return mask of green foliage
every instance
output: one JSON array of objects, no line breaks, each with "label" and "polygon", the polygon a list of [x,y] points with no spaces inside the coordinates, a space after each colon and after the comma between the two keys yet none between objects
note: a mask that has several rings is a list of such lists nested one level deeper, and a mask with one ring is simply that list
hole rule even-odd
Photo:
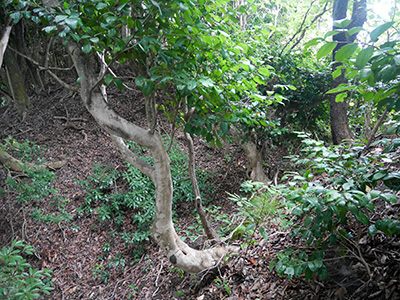
[{"label": "green foliage", "polygon": [[274,97],[277,103],[269,107],[261,105],[251,108],[257,112],[265,119],[269,120],[268,125],[258,129],[257,136],[262,142],[267,141],[276,145],[284,145],[290,149],[295,147],[293,140],[298,138],[294,131],[300,131],[313,132],[324,140],[331,134],[327,130],[326,123],[329,122],[329,110],[327,104],[325,93],[331,84],[330,70],[325,65],[312,62],[311,54],[307,52],[301,55],[295,53],[281,54],[271,46],[270,52],[266,56],[268,64],[274,69],[274,73],[271,79],[259,87],[260,91],[269,98]]},{"label": "green foliage", "polygon": [[[243,109],[243,99],[269,105],[276,100],[260,94],[257,88],[259,84],[264,84],[273,69],[262,60],[262,55],[266,50],[265,41],[270,41],[275,27],[249,18],[249,30],[241,30],[239,19],[242,14],[248,14],[247,4],[236,8],[227,0],[215,2],[199,1],[159,1],[113,0],[102,3],[96,0],[73,2],[64,2],[51,8],[44,6],[41,0],[29,1],[29,8],[16,5],[12,0],[5,3],[16,23],[23,17],[29,19],[40,26],[45,33],[53,34],[64,41],[72,40],[77,43],[85,54],[105,53],[105,63],[110,66],[116,62],[129,64],[139,73],[135,80],[136,87],[146,95],[151,95],[157,90],[174,90],[159,108],[170,117],[172,113],[170,107],[180,110],[183,102],[189,109],[194,108],[196,113],[187,123],[181,118],[182,114],[178,114],[178,118],[169,118],[174,121],[183,123],[187,132],[205,137],[208,142],[221,148],[221,139],[226,138],[231,123],[240,122],[254,126],[267,125],[263,118],[247,109]],[[125,82],[106,71],[101,79],[105,85],[113,84],[123,90]],[[260,11],[269,12],[265,19],[273,19],[268,8],[260,5]],[[258,17],[256,4],[250,3],[252,13]]]},{"label": "green foliage", "polygon": [[[132,224],[138,229],[133,232],[120,232],[119,234],[124,241],[128,244],[135,244],[140,245],[143,241],[148,240],[149,236],[148,230],[154,216],[154,187],[152,181],[137,169],[131,166],[124,172],[119,172],[109,166],[104,166],[94,163],[91,174],[86,180],[78,181],[86,192],[84,203],[80,210],[81,214],[97,212],[96,213],[100,222],[113,220],[117,226],[122,227],[126,221]],[[129,191],[119,191],[117,188],[117,181],[123,178],[129,187]]]},{"label": "green foliage", "polygon": [[233,226],[230,221],[228,223],[230,230],[236,229],[232,237],[234,239],[240,239],[244,238],[249,239],[255,232],[258,227],[261,235],[266,239],[269,239],[265,229],[259,225],[266,222],[270,218],[279,212],[279,205],[275,188],[267,186],[264,184],[259,182],[245,181],[242,185],[242,191],[249,196],[241,197],[243,196],[229,194],[229,199],[233,201],[237,204],[239,211],[236,216],[241,216],[244,218],[244,222],[237,228],[232,228]]},{"label": "green foliage", "polygon": [[26,139],[24,142],[18,142],[13,136],[9,136],[4,140],[4,144],[0,144],[0,147],[6,151],[11,151],[11,154],[21,160],[30,162],[34,162],[42,152],[46,150],[46,148],[42,146],[39,146],[32,142]]},{"label": "green foliage", "polygon": [[[305,138],[304,157],[295,156],[291,159],[295,164],[306,169],[298,173],[291,172],[285,176],[289,180],[289,187],[280,190],[286,197],[286,205],[292,208],[291,212],[301,224],[294,227],[291,232],[292,237],[305,242],[307,246],[304,250],[289,249],[286,254],[280,254],[279,261],[274,267],[280,273],[296,277],[304,273],[308,279],[316,272],[322,278],[326,278],[326,268],[323,263],[325,249],[339,239],[351,239],[363,230],[373,234],[380,230],[388,235],[400,234],[399,220],[392,219],[375,220],[375,202],[384,201],[390,203],[397,203],[397,196],[391,191],[399,189],[399,172],[391,171],[387,164],[392,162],[390,153],[374,154],[363,154],[363,144],[343,144],[339,146],[327,147],[322,142]],[[393,189],[380,190],[376,189],[382,182]]]},{"label": "green foliage", "polygon": [[[154,217],[155,190],[153,181],[130,164],[124,172],[118,171],[111,167],[94,164],[90,175],[87,179],[78,181],[86,192],[84,199],[84,204],[80,209],[81,215],[88,213],[96,213],[100,222],[109,221],[113,221],[119,228],[113,232],[120,237],[126,244],[135,245],[135,250],[137,255],[141,255],[144,246],[143,241],[148,241],[150,236],[149,229]],[[170,153],[171,163],[170,162],[174,188],[174,205],[179,205],[179,203],[194,200],[193,191],[191,183],[188,174],[187,155],[183,154],[178,145],[174,143]],[[199,183],[199,187],[206,191],[211,191],[213,186],[209,183],[210,174],[202,170],[201,174],[198,178]],[[142,147],[131,142],[127,143],[136,154],[147,162],[152,163],[151,157],[147,156],[147,152]],[[122,229],[126,223],[134,225],[137,230],[131,231],[126,231]],[[125,185],[122,191],[120,185]]]},{"label": "green foliage", "polygon": [[112,272],[119,271],[123,272],[125,269],[126,261],[124,260],[119,252],[116,256],[109,258],[109,254],[111,247],[109,243],[104,243],[106,244],[102,247],[103,251],[103,255],[98,258],[99,262],[100,263],[96,263],[94,269],[92,270],[94,278],[99,278],[102,283],[107,283],[111,276]]},{"label": "green foliage", "polygon": [[228,295],[232,294],[230,289],[228,280],[224,279],[217,278],[215,279],[214,280],[215,286],[219,289],[225,290],[223,291]]},{"label": "green foliage", "polygon": [[14,300],[21,299],[37,299],[41,297],[41,293],[48,295],[50,295],[50,291],[54,289],[51,285],[52,282],[49,280],[51,276],[51,271],[47,269],[41,270],[33,269],[29,263],[20,255],[32,255],[34,251],[33,247],[24,243],[23,241],[18,241],[14,240],[9,248],[3,247],[0,252],[0,298]]},{"label": "green foliage", "polygon": [[[30,168],[23,165],[23,177],[7,177],[6,182],[11,192],[19,202],[25,205],[29,203],[40,203],[44,201],[49,202],[51,206],[57,211],[52,213],[44,213],[41,208],[35,208],[32,217],[41,221],[58,223],[59,222],[71,220],[71,216],[65,209],[68,200],[63,198],[58,195],[58,191],[52,186],[56,180],[54,173],[48,169],[38,168]],[[28,140],[24,142],[18,142],[10,135],[2,146],[5,151],[9,151],[24,163],[27,162],[37,165],[45,164],[45,160],[39,157],[45,148],[39,146]]]},{"label": "green foliage", "polygon": [[[400,101],[398,95],[398,91],[400,87],[400,81],[397,79],[400,74],[400,40],[397,33],[390,30],[395,26],[395,22],[387,22],[377,27],[369,33],[370,40],[366,43],[357,43],[349,44],[343,47],[337,52],[335,57],[336,61],[343,63],[344,67],[340,67],[337,72],[332,75],[334,79],[343,72],[348,80],[348,84],[342,84],[338,88],[330,90],[328,93],[337,93],[336,101],[343,101],[346,96],[351,95],[358,98],[360,102],[364,101],[368,102],[372,100],[378,109],[386,108],[390,111],[400,111]],[[311,44],[326,41],[317,53],[321,56],[327,55],[332,52],[322,50],[333,43],[321,38],[317,38],[309,42]],[[387,41],[378,38],[385,32],[388,37]],[[349,36],[353,33],[346,29],[340,29],[340,31],[345,33]]]}]

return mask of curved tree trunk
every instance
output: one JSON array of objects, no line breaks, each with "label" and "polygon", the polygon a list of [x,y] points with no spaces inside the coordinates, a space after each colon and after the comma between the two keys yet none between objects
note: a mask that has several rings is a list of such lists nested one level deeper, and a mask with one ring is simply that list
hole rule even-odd
[{"label": "curved tree trunk", "polygon": [[[349,126],[348,115],[347,117],[348,105],[346,100],[337,103],[335,99],[337,94],[330,94],[330,111],[332,140],[334,144],[339,144],[344,140],[350,140],[354,138],[354,136]],[[353,7],[352,20],[347,28],[362,27],[366,19],[366,0],[354,0]],[[333,21],[345,19],[347,14],[348,0],[335,0],[333,8]],[[333,60],[335,60],[335,55],[339,49],[348,44],[353,43],[356,38],[357,34],[355,34],[349,37],[343,32],[333,36],[333,41],[339,42],[333,51]],[[344,72],[342,69],[342,74],[333,80],[332,88],[336,88],[343,83],[347,83]],[[335,62],[332,66],[332,73],[343,63]],[[334,25],[333,29],[337,29]]]},{"label": "curved tree trunk", "polygon": [[[71,42],[67,45],[67,49],[71,56],[79,77],[82,78],[80,93],[83,103],[99,124],[111,135],[115,145],[124,158],[152,179],[155,185],[156,199],[155,218],[151,228],[151,235],[167,256],[171,263],[187,272],[196,273],[216,266],[226,253],[227,248],[222,246],[200,251],[191,248],[180,239],[174,228],[172,220],[172,204],[173,190],[169,158],[161,137],[155,129],[154,112],[154,95],[146,96],[146,112],[148,116],[149,129],[145,129],[119,116],[116,112],[109,108],[96,84],[98,83],[98,75],[96,71],[98,64],[94,57],[84,54],[78,45]],[[154,162],[153,166],[148,164],[132,153],[124,143],[122,138],[133,141],[150,149]]]}]

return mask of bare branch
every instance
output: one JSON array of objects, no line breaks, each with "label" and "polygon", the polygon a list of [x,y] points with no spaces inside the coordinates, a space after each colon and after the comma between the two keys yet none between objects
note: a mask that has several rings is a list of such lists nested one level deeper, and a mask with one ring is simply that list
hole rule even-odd
[{"label": "bare branch", "polygon": [[140,158],[131,151],[125,143],[122,138],[116,136],[116,135],[110,134],[111,138],[114,144],[121,155],[125,160],[145,174],[151,179],[154,180],[153,176],[154,168],[154,167],[149,164],[142,159]]},{"label": "bare branch", "polygon": [[39,70],[44,70],[50,74],[58,83],[67,89],[68,89],[75,92],[79,92],[79,88],[73,86],[67,83],[60,78],[48,68],[46,68],[42,66],[37,61],[30,57],[25,55],[13,48],[9,46],[10,49],[17,54],[23,57],[31,62],[39,68]]}]

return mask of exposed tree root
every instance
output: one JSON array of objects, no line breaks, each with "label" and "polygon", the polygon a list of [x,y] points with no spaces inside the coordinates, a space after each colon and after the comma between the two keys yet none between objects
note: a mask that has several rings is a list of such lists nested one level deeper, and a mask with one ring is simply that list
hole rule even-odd
[{"label": "exposed tree root", "polygon": [[53,170],[58,169],[62,167],[66,164],[65,160],[47,163],[38,165],[38,164],[23,162],[13,157],[5,151],[1,149],[0,150],[0,163],[7,168],[13,171],[18,172],[22,172],[28,169],[29,170],[35,170],[48,169]]}]

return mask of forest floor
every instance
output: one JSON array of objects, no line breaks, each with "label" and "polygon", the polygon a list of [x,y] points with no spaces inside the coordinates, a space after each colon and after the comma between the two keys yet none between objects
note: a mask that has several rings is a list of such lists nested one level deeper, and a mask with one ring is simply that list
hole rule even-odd
[{"label": "forest floor", "polygon": [[[54,171],[56,179],[53,185],[60,197],[67,199],[65,209],[71,216],[73,220],[56,223],[39,221],[31,216],[36,207],[40,206],[43,211],[53,212],[52,202],[48,199],[21,205],[5,184],[7,176],[17,177],[21,174],[11,173],[0,165],[0,190],[6,191],[4,195],[0,195],[0,247],[9,246],[12,240],[23,238],[36,249],[35,254],[26,258],[36,268],[50,268],[55,291],[42,299],[231,299],[400,299],[400,242],[398,238],[378,234],[372,237],[365,235],[355,249],[361,249],[361,253],[347,251],[345,256],[334,255],[338,249],[331,249],[332,257],[327,260],[329,275],[327,280],[321,281],[316,277],[308,281],[300,278],[289,279],[270,270],[269,265],[287,247],[299,246],[288,236],[289,229],[282,229],[271,217],[264,225],[269,236],[267,241],[257,232],[243,240],[232,241],[237,245],[242,245],[241,250],[216,269],[195,275],[185,274],[171,265],[152,239],[142,244],[145,250],[139,258],[133,255],[134,245],[126,245],[120,238],[112,235],[113,221],[101,222],[96,214],[79,214],[79,208],[83,203],[85,192],[78,181],[88,179],[94,163],[122,170],[127,167],[113,146],[109,137],[96,123],[83,106],[78,96],[51,85],[47,91],[31,98],[32,107],[25,121],[20,122],[14,108],[7,106],[0,107],[0,138],[3,142],[8,135],[20,142],[28,140],[46,148],[42,155],[48,162],[63,160],[67,162],[63,167]],[[240,186],[246,179],[244,154],[234,145],[226,145],[225,149],[210,148],[204,143],[196,141],[196,152],[199,167],[215,175],[210,181],[213,190],[206,202],[212,224],[218,228],[224,220],[232,221],[232,229],[241,222],[234,217],[238,209],[226,193],[239,193]],[[127,118],[140,123],[144,118],[144,109],[137,105],[140,94],[131,91],[123,96],[110,92],[110,105]],[[201,235],[192,245],[201,248],[205,237],[199,231],[189,233],[196,221],[193,202],[182,202],[176,208],[176,226],[181,234],[188,238]],[[269,166],[276,164],[282,157],[282,153],[270,153]],[[110,264],[115,256],[126,263],[123,267]],[[161,122],[160,130],[169,133],[169,127]],[[369,266],[370,276],[365,268]]]}]

